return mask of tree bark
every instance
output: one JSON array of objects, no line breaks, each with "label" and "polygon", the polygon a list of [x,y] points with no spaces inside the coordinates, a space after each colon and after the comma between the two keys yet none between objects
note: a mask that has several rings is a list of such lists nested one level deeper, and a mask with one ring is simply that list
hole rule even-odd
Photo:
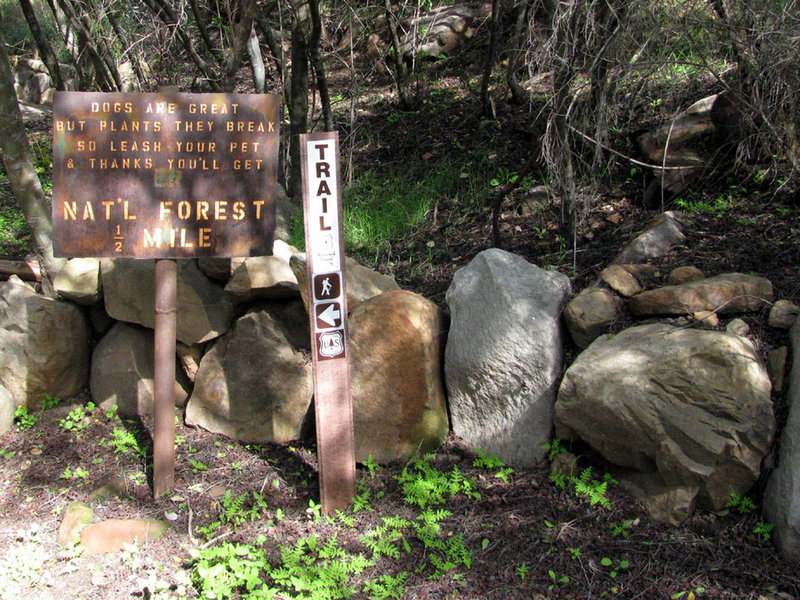
[{"label": "tree bark", "polygon": [[280,79],[286,105],[288,105],[290,94],[289,83],[287,75],[286,62],[284,59],[282,47],[275,35],[275,33],[267,21],[263,12],[257,10],[256,17],[256,24],[258,28],[263,36],[272,56],[273,62]]},{"label": "tree bark", "polygon": [[178,18],[174,11],[166,0],[144,0],[148,7],[168,28],[172,30],[179,39],[190,58],[215,91],[219,91],[220,87],[216,76],[203,58],[195,51],[190,38],[179,24]]},{"label": "tree bark", "polygon": [[253,75],[255,92],[260,94],[265,92],[265,84],[266,74],[264,60],[261,52],[259,40],[254,22],[251,27],[251,32],[247,44],[247,49]]},{"label": "tree bark", "polygon": [[112,76],[107,70],[106,64],[103,59],[97,51],[91,39],[90,33],[81,21],[68,0],[58,0],[58,3],[65,16],[68,20],[71,27],[78,33],[81,38],[84,49],[89,56],[93,65],[98,85],[104,91],[113,91],[118,88]]},{"label": "tree bark", "polygon": [[333,131],[333,124],[330,97],[325,69],[320,50],[322,28],[319,4],[319,0],[310,0],[309,5],[312,24],[311,34],[309,42],[309,47],[312,65],[316,74],[317,86],[319,91],[325,131]]},{"label": "tree bark", "polygon": [[114,32],[117,37],[123,45],[123,51],[122,56],[128,55],[139,84],[139,90],[145,89],[147,78],[141,66],[139,59],[130,42],[127,36],[119,25],[116,16],[111,12],[105,10],[105,15],[111,25]]},{"label": "tree bark", "polygon": [[192,10],[199,33],[208,53],[215,57],[220,62],[218,55],[215,51],[213,42],[208,34],[208,29],[207,24],[201,13],[196,0],[189,0],[189,4]]},{"label": "tree bark", "polygon": [[86,69],[90,67],[86,56],[82,55],[81,48],[84,44],[80,38],[80,34],[72,28],[66,16],[61,8],[56,4],[55,0],[46,0],[49,6],[56,22],[67,50],[77,71],[78,81],[82,84],[87,80]]},{"label": "tree bark", "polygon": [[394,56],[395,78],[401,105],[405,109],[413,107],[412,99],[408,91],[406,84],[406,70],[400,50],[400,44],[399,35],[397,27],[397,21],[391,7],[391,0],[385,0],[385,11],[388,30],[390,37]]},{"label": "tree bark", "polygon": [[223,81],[222,86],[224,91],[233,91],[235,73],[241,63],[242,56],[251,34],[256,4],[255,0],[238,0],[236,8],[229,13],[230,48],[223,63]]},{"label": "tree bark", "polygon": [[50,209],[34,167],[32,155],[29,142],[13,85],[13,76],[4,38],[0,30],[0,114],[5,115],[0,121],[0,146],[2,146],[2,160],[15,198],[23,212],[33,235],[37,257],[40,261],[44,291],[49,295],[53,295],[52,283],[57,273],[63,266],[65,260],[53,258],[52,223]]},{"label": "tree bark", "polygon": [[500,29],[500,0],[493,0],[492,7],[490,25],[490,36],[489,47],[487,52],[481,86],[481,103],[483,114],[489,117],[494,116],[489,97],[489,85],[497,52],[497,48]]},{"label": "tree bark", "polygon": [[19,0],[20,6],[27,22],[32,35],[35,41],[41,57],[48,70],[54,85],[57,90],[64,90],[65,88],[61,74],[58,61],[50,45],[41,30],[32,5],[30,0]]},{"label": "tree bark", "polygon": [[308,89],[309,85],[308,62],[308,48],[309,22],[310,18],[307,0],[291,0],[293,15],[291,46],[291,61],[292,69],[291,73],[290,96],[288,100],[290,119],[290,163],[289,167],[290,187],[295,203],[302,199],[301,154],[299,135],[308,131]]}]

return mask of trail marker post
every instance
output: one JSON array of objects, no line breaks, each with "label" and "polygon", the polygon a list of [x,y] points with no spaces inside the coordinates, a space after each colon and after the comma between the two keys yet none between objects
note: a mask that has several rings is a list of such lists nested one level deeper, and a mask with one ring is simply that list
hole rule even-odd
[{"label": "trail marker post", "polygon": [[278,159],[279,97],[261,94],[188,94],[167,90],[155,94],[57,92],[54,100],[53,127],[53,240],[56,257],[156,258],[155,272],[154,417],[154,496],[159,496],[174,486],[174,405],[175,345],[177,326],[177,258],[222,257],[272,255],[275,225],[275,193]]},{"label": "trail marker post", "polygon": [[308,305],[314,377],[314,392],[321,499],[323,512],[329,514],[352,503],[356,486],[354,431],[347,337],[347,310],[341,199],[339,185],[339,148],[337,132],[301,134],[301,162],[304,194],[305,235],[308,276]]}]

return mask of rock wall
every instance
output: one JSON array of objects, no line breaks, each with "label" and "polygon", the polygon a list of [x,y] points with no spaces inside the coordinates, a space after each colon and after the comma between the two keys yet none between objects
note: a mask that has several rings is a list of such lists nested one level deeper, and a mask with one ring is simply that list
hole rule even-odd
[{"label": "rock wall", "polygon": [[[665,214],[619,253],[625,262],[615,262],[599,273],[597,282],[569,301],[570,280],[502,250],[486,250],[455,274],[447,295],[449,315],[419,295],[400,290],[393,280],[347,259],[347,273],[356,445],[359,460],[406,461],[416,453],[435,449],[451,430],[470,448],[495,454],[513,466],[531,466],[545,459],[544,445],[556,436],[583,441],[619,470],[622,485],[642,501],[654,520],[675,523],[687,518],[696,506],[718,510],[735,494],[745,494],[762,473],[761,461],[770,453],[775,430],[773,399],[781,396],[788,348],[771,348],[766,365],[748,337],[748,325],[736,315],[769,316],[767,327],[792,328],[794,364],[788,393],[793,405],[765,500],[765,515],[776,524],[775,537],[786,556],[798,561],[798,448],[799,307],[786,298],[774,303],[772,285],[761,277],[733,273],[708,277],[689,264],[665,275],[645,261],[683,239],[678,215]],[[186,423],[248,442],[286,442],[308,433],[313,415],[304,255],[278,240],[272,258],[183,260],[180,268],[176,398],[186,403]],[[16,278],[0,285],[0,433],[15,406],[38,407],[46,395],[69,397],[89,385],[97,403],[118,404],[123,415],[151,411],[153,287],[152,262],[73,259],[55,282],[62,300],[43,298]],[[564,375],[564,355],[570,339],[579,353]],[[628,329],[619,326],[622,313],[635,322]]]}]

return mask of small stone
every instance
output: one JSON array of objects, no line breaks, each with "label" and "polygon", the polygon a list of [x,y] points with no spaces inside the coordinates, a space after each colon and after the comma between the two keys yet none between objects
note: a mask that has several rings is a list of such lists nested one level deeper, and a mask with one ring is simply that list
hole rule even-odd
[{"label": "small stone", "polygon": [[587,347],[609,327],[617,318],[623,301],[608,289],[597,287],[591,287],[583,290],[567,304],[563,312],[567,327],[575,345],[581,350]]},{"label": "small stone", "polygon": [[610,265],[601,272],[601,279],[612,289],[621,295],[627,297],[632,296],[642,291],[642,286],[632,273],[620,265]]},{"label": "small stone", "polygon": [[699,311],[694,313],[693,317],[696,324],[698,326],[705,329],[713,329],[719,326],[719,317],[715,312],[709,311]]},{"label": "small stone", "polygon": [[213,485],[209,490],[209,494],[211,498],[216,500],[221,498],[225,496],[226,490],[224,486],[218,485]]},{"label": "small stone", "polygon": [[84,528],[80,535],[80,547],[84,549],[87,554],[102,554],[118,552],[122,550],[126,544],[133,544],[142,545],[157,539],[163,534],[167,527],[165,522],[153,519],[130,520],[116,519],[110,519],[90,525]]},{"label": "small stone", "polygon": [[742,337],[746,337],[750,332],[750,326],[746,322],[739,318],[735,318],[729,322],[726,328],[727,333],[732,335],[736,335]]},{"label": "small stone", "polygon": [[767,365],[769,374],[773,384],[773,391],[780,393],[784,388],[785,382],[786,364],[788,356],[788,347],[784,346],[769,351],[767,357]]},{"label": "small stone", "polygon": [[671,271],[667,278],[668,285],[677,285],[688,282],[700,280],[705,278],[705,276],[701,270],[694,266],[681,266]]},{"label": "small stone", "polygon": [[574,454],[567,452],[562,452],[553,457],[550,467],[550,477],[563,475],[568,477],[577,475],[578,469],[578,459]]},{"label": "small stone", "polygon": [[91,521],[93,514],[92,508],[80,502],[72,502],[66,509],[60,525],[57,537],[57,543],[62,546],[66,546],[79,540],[82,531]]},{"label": "small stone", "polygon": [[797,318],[800,313],[800,307],[788,300],[782,299],[775,302],[771,308],[768,319],[769,326],[786,330],[791,329]]}]

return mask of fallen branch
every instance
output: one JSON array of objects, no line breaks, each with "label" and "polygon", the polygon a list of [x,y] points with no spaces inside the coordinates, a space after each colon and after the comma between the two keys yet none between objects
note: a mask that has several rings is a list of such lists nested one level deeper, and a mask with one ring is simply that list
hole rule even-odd
[{"label": "fallen branch", "polygon": [[18,259],[7,257],[0,257],[0,279],[7,280],[11,275],[16,275],[21,279],[27,281],[41,281],[41,276],[40,267],[38,261],[32,258]]}]

